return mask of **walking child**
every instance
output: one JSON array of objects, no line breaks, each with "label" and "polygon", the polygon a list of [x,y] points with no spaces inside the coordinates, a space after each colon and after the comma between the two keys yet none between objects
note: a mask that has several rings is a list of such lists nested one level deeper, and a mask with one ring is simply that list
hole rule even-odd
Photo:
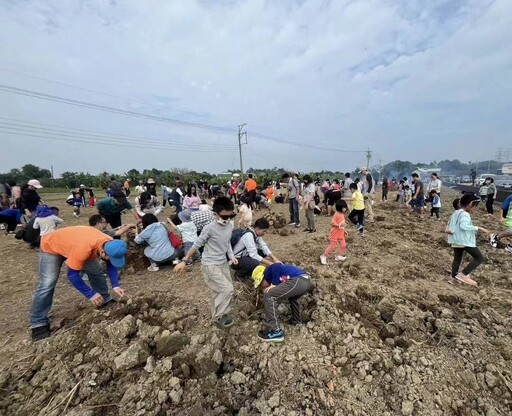
[{"label": "walking child", "polygon": [[440,196],[436,193],[438,192],[434,189],[430,191],[431,212],[431,217],[432,219],[435,214],[437,220],[440,221],[440,213],[441,203]]},{"label": "walking child", "polygon": [[[490,234],[488,230],[482,227],[478,227],[473,225],[470,214],[478,205],[480,200],[475,194],[466,194],[460,200],[460,204],[461,208],[453,213],[450,219],[445,232],[448,234],[448,242],[453,249],[454,253],[450,283],[461,282],[470,285],[476,286],[477,282],[471,278],[471,273],[486,260],[480,251],[476,246],[476,234],[479,230],[485,233]],[[460,272],[458,271],[465,251],[472,256],[473,260]]]},{"label": "walking child", "polygon": [[77,192],[72,195],[72,197],[68,198],[66,202],[70,205],[73,206],[73,215],[78,218],[80,214],[80,209],[84,204],[83,200],[79,192]]},{"label": "walking child", "polygon": [[348,211],[347,203],[343,200],[338,200],[335,205],[336,212],[332,217],[329,238],[330,243],[323,253],[320,257],[321,264],[326,265],[328,256],[339,247],[338,256],[337,254],[334,261],[342,261],[346,260],[345,254],[346,250],[346,243],[345,238],[348,233],[345,227],[346,223],[344,214]]},{"label": "walking child", "polygon": [[223,329],[231,327],[234,322],[230,315],[232,298],[234,291],[229,265],[227,258],[234,264],[239,264],[232,251],[231,238],[234,226],[232,221],[235,216],[233,202],[227,197],[222,196],[215,199],[213,206],[215,221],[210,223],[203,228],[200,235],[183,259],[173,270],[178,273],[184,270],[188,261],[193,257],[200,248],[204,247],[202,258],[202,270],[205,283],[211,289],[212,317],[214,324]]},{"label": "walking child", "polygon": [[352,198],[343,198],[343,200],[348,202],[352,202],[352,209],[348,217],[351,222],[355,225],[358,232],[360,236],[364,236],[364,220],[365,210],[364,199],[363,195],[359,189],[358,185],[355,182],[351,184],[349,188],[352,192]]}]

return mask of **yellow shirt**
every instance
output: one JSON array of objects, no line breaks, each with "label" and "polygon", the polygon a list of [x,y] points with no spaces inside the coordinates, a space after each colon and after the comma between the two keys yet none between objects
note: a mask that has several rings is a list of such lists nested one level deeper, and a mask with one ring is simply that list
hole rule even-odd
[{"label": "yellow shirt", "polygon": [[364,202],[364,198],[361,192],[359,191],[354,191],[352,194],[352,198],[355,198],[352,202],[352,209],[357,210],[364,210],[365,208]]}]

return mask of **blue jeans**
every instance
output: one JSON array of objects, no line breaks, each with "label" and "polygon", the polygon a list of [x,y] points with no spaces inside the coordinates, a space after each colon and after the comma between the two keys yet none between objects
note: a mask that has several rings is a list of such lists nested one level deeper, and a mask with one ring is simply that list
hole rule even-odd
[{"label": "blue jeans", "polygon": [[299,211],[299,207],[298,202],[296,198],[289,198],[289,203],[290,221],[296,224],[300,224]]},{"label": "blue jeans", "polygon": [[173,200],[169,198],[168,201],[170,206],[174,206],[176,209],[176,214],[180,213],[182,211],[182,207],[180,203],[177,201]]},{"label": "blue jeans", "polygon": [[[34,328],[49,325],[48,315],[52,306],[54,293],[57,282],[63,262],[66,260],[63,256],[46,253],[41,250],[39,258],[39,280],[34,295],[30,315],[30,327]],[[106,303],[111,300],[105,274],[99,260],[95,259],[86,262],[82,271],[88,275],[90,284],[92,288],[103,297]]]},{"label": "blue jeans", "polygon": [[[186,242],[184,243],[183,244],[183,255],[185,255],[186,256],[188,252],[192,247],[194,243],[192,242]],[[197,250],[194,256],[195,260],[200,260],[201,258],[201,252],[198,250]]]}]

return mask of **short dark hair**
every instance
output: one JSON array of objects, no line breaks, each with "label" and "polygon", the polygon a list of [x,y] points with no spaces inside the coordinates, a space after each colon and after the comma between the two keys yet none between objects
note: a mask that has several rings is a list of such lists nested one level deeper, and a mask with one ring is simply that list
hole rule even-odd
[{"label": "short dark hair", "polygon": [[178,225],[182,224],[182,222],[177,214],[174,215],[170,217],[169,218],[174,225]]},{"label": "short dark hair", "polygon": [[229,211],[233,211],[234,209],[234,205],[232,201],[229,198],[224,196],[219,196],[221,197],[216,198],[213,204],[213,212],[218,213],[219,213],[224,210]]},{"label": "short dark hair", "polygon": [[142,222],[143,229],[152,224],[155,223],[159,222],[157,217],[153,214],[148,213],[143,216],[141,220]]},{"label": "short dark hair", "polygon": [[439,175],[435,172],[434,172],[430,174],[432,175],[431,176],[439,177],[437,176]]},{"label": "short dark hair", "polygon": [[248,178],[253,178],[253,175],[252,174],[248,174]]},{"label": "short dark hair", "polygon": [[349,187],[350,190],[357,190],[358,188],[358,186],[356,182],[354,182],[350,184]]},{"label": "short dark hair", "polygon": [[100,223],[104,220],[104,217],[100,214],[94,214],[89,217],[89,225],[91,226],[95,226]]},{"label": "short dark hair", "polygon": [[346,178],[350,178],[351,174],[348,172],[346,172],[345,175]]},{"label": "short dark hair", "polygon": [[471,192],[470,194],[466,194],[461,197],[460,200],[460,206],[463,207],[467,207],[473,204],[475,207],[480,202],[480,198]]},{"label": "short dark hair", "polygon": [[434,189],[433,188],[430,192],[430,195],[435,194],[437,194],[437,191]]},{"label": "short dark hair", "polygon": [[347,205],[346,201],[341,199],[342,200],[338,200],[335,205],[335,208],[337,212],[343,212],[344,209],[348,209],[348,205]]},{"label": "short dark hair", "polygon": [[305,174],[307,175],[304,175],[303,179],[306,183],[307,184],[312,183],[313,181],[311,177],[312,176]]},{"label": "short dark hair", "polygon": [[288,173],[284,173],[282,176],[282,179],[286,179],[290,178],[290,175]]},{"label": "short dark hair", "polygon": [[491,183],[494,183],[494,178],[490,177],[487,177],[485,180],[485,181],[490,180]]},{"label": "short dark hair", "polygon": [[419,175],[416,173],[414,173],[410,176],[419,178]]},{"label": "short dark hair", "polygon": [[267,219],[262,217],[257,219],[254,224],[254,228],[257,228],[263,230],[269,229],[270,225],[268,220]]},{"label": "short dark hair", "polygon": [[455,198],[457,199],[453,200],[452,204],[454,209],[456,210],[460,209],[461,205],[460,207],[460,198]]}]

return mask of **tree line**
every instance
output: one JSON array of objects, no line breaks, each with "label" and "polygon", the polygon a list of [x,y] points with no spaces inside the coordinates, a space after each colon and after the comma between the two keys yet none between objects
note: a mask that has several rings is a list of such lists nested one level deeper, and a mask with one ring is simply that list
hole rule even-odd
[{"label": "tree line", "polygon": [[[59,178],[53,178],[50,170],[30,164],[26,164],[20,168],[14,168],[7,172],[0,174],[0,183],[11,181],[22,184],[31,179],[39,179],[44,187],[66,188],[71,189],[79,187],[81,184],[98,189],[106,188],[112,177],[124,181],[129,178],[134,187],[140,180],[154,179],[160,184],[172,184],[178,176],[184,183],[206,181],[210,183],[223,183],[233,175],[241,172],[237,170],[227,170],[225,174],[218,175],[186,169],[173,168],[169,170],[149,169],[142,170],[132,169],[120,174],[104,172],[95,175],[87,172],[63,172]],[[430,163],[413,163],[409,161],[396,160],[384,165],[374,165],[369,168],[377,181],[382,177],[393,178],[409,177],[416,168],[441,168],[444,173],[467,171],[468,176],[472,170],[484,173],[489,167],[489,172],[494,173],[501,167],[502,163],[493,160],[474,163],[463,163],[459,159],[451,160],[434,161]],[[252,173],[259,183],[280,179],[283,174],[291,171],[286,169],[275,167],[271,169],[259,169],[250,167],[245,173]],[[360,166],[352,170],[329,171],[325,170],[314,172],[298,172],[301,176],[307,173],[314,178],[342,178],[347,171],[353,176],[357,176]]]}]

